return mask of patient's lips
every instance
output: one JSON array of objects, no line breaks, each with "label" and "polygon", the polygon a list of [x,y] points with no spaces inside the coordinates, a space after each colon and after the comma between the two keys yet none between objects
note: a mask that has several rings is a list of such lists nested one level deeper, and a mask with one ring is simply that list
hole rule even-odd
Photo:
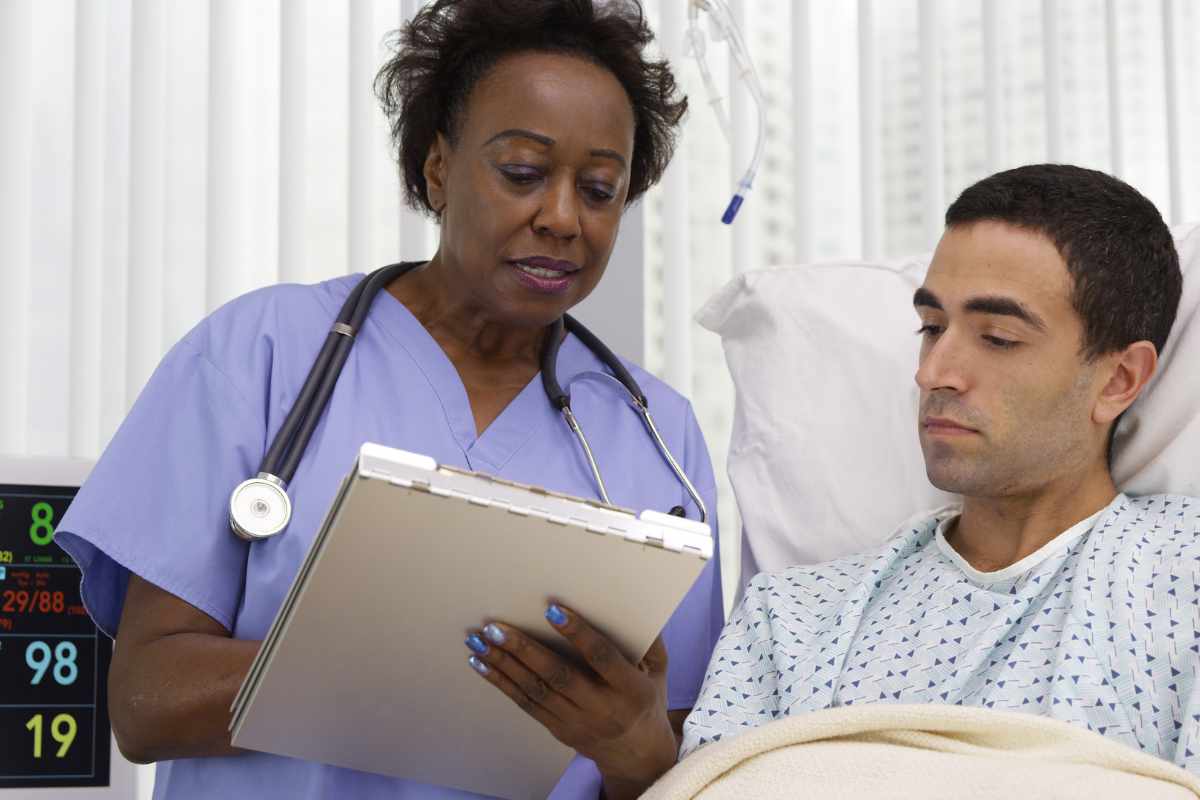
[{"label": "patient's lips", "polygon": [[946,436],[958,436],[969,435],[979,433],[974,429],[970,428],[947,418],[929,416],[922,421],[922,426],[926,432],[933,435]]}]

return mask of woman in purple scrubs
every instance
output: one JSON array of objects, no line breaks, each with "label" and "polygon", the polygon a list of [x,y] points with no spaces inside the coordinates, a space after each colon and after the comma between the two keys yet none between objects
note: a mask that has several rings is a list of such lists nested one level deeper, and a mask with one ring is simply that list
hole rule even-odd
[{"label": "woman in purple scrubs", "polygon": [[[376,86],[391,121],[409,203],[437,217],[441,241],[429,262],[397,279],[376,299],[291,485],[295,512],[286,534],[250,545],[233,536],[227,518],[230,491],[255,470],[290,406],[356,275],[309,286],[285,285],[253,292],[219,309],[178,342],[160,364],[61,524],[57,539],[84,569],[83,597],[98,625],[117,640],[110,681],[110,714],[121,750],[135,761],[158,762],[155,798],[468,797],[464,792],[230,747],[229,706],[358,447],[369,440],[430,455],[439,462],[594,498],[594,480],[575,438],[548,401],[539,380],[539,352],[550,325],[589,294],[604,274],[624,209],[658,180],[669,160],[677,124],[687,107],[665,63],[646,60],[644,49],[652,37],[634,0],[437,0],[406,27],[398,54],[381,70]],[[641,664],[626,663],[572,609],[549,609],[548,618],[596,667],[566,669],[511,628],[486,628],[450,669],[475,669],[580,753],[562,778],[554,798],[619,797],[675,753],[647,752],[644,743],[663,741],[664,726],[679,729],[696,696],[723,617],[715,556]],[[574,336],[566,336],[557,361],[559,382],[570,387],[573,409],[588,430],[613,503],[633,508],[697,510],[618,390],[595,374],[605,368]],[[652,376],[630,365],[656,413],[665,441],[709,507],[716,509],[714,479],[704,442],[688,402]]]}]

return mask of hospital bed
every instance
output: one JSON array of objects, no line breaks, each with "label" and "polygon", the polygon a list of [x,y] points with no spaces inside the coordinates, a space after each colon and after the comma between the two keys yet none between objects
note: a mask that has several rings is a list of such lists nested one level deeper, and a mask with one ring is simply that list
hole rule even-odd
[{"label": "hospital bed", "polygon": [[[927,268],[929,255],[888,263],[836,263],[773,268],[741,274],[708,301],[698,318],[701,324],[720,335],[737,393],[728,469],[744,524],[742,583],[759,571],[827,560],[876,546],[907,518],[954,500],[927,483],[915,425],[919,392],[913,380],[919,347],[911,299]],[[684,760],[645,796],[652,800],[812,797],[831,798],[1041,798],[1200,798],[1200,778],[1174,765],[1077,726],[1031,714],[956,706],[881,704],[847,706],[783,718],[709,745]],[[1174,229],[1185,281],[1179,311],[1155,378],[1121,421],[1115,440],[1113,472],[1119,488],[1130,494],[1167,492],[1200,496],[1200,227],[1200,223]]]}]

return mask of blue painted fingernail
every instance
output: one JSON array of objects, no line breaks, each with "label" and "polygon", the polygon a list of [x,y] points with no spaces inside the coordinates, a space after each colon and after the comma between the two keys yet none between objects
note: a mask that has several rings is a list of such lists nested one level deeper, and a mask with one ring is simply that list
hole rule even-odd
[{"label": "blue painted fingernail", "polygon": [[551,604],[547,609],[545,616],[548,621],[557,627],[565,625],[567,621],[567,617],[563,610],[555,604]]},{"label": "blue painted fingernail", "polygon": [[473,669],[481,675],[487,675],[490,671],[487,665],[477,657],[473,655],[469,657],[468,662]]},{"label": "blue painted fingernail", "polygon": [[465,644],[475,653],[481,655],[488,653],[488,646],[478,634],[472,634],[465,640]]},{"label": "blue painted fingernail", "polygon": [[506,641],[506,636],[502,629],[494,623],[490,623],[483,628],[483,633],[486,638],[494,644],[499,645],[503,645]]}]

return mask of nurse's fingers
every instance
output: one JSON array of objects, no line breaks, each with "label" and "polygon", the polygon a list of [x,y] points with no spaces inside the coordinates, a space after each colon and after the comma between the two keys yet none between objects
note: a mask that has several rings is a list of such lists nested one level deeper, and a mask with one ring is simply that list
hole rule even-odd
[{"label": "nurse's fingers", "polygon": [[[476,654],[476,661],[470,663],[485,677],[495,673],[502,676],[517,689],[524,698],[547,711],[559,720],[570,719],[578,714],[578,707],[560,691],[562,687],[546,679],[499,646],[477,647],[482,642],[476,634],[468,639],[468,645]],[[488,626],[484,634],[495,645],[495,637],[487,635],[496,633],[494,626]],[[517,638],[514,634],[507,634],[506,641],[510,644]],[[486,668],[486,672],[478,667],[481,663]],[[519,699],[510,694],[515,702]]]},{"label": "nurse's fingers", "polygon": [[609,639],[598,632],[578,614],[571,610],[553,603],[546,614],[547,620],[581,653],[588,664],[604,681],[623,695],[635,694],[646,691],[646,676],[655,681],[665,680],[667,663],[666,652],[659,636],[639,665],[632,664]]},{"label": "nurse's fingers", "polygon": [[[483,630],[483,636],[492,646],[481,657],[490,664],[494,663],[516,680],[519,685],[530,690],[535,699],[546,693],[559,696],[572,705],[573,710],[582,709],[594,712],[606,708],[606,699],[592,679],[559,655],[517,629],[497,623],[489,623]],[[572,718],[569,709],[553,709],[564,719]],[[510,661],[519,666],[510,666]]]},{"label": "nurse's fingers", "polygon": [[481,656],[472,655],[468,660],[470,666],[482,677],[511,699],[519,708],[546,728],[557,738],[562,739],[565,731],[562,721],[544,705],[536,701],[515,681],[496,666],[486,663]]}]

